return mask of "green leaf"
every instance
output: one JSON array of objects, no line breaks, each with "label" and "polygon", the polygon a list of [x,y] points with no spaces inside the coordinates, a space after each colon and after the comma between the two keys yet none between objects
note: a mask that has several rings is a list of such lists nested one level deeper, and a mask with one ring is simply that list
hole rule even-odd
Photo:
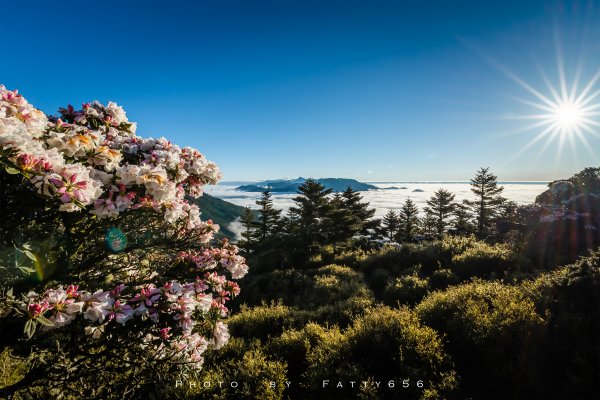
[{"label": "green leaf", "polygon": [[17,169],[12,167],[6,167],[5,171],[9,174],[15,175],[20,173],[21,172]]},{"label": "green leaf", "polygon": [[30,274],[35,272],[35,269],[28,267],[22,266],[18,266],[18,269],[24,273],[25,274]]},{"label": "green leaf", "polygon": [[11,287],[6,293],[6,295],[7,297],[12,299],[13,297],[13,288]]},{"label": "green leaf", "polygon": [[24,252],[27,257],[31,260],[35,262],[37,262],[37,257],[32,253],[28,250],[25,250]]},{"label": "green leaf", "polygon": [[36,328],[36,323],[35,321],[30,319],[25,323],[24,332],[27,336],[29,338],[31,338],[35,332]]},{"label": "green leaf", "polygon": [[22,247],[23,248],[27,250],[32,250],[32,248],[30,244],[23,244]]},{"label": "green leaf", "polygon": [[54,326],[54,323],[45,317],[41,315],[36,318],[36,321],[40,323],[45,326],[52,327]]}]

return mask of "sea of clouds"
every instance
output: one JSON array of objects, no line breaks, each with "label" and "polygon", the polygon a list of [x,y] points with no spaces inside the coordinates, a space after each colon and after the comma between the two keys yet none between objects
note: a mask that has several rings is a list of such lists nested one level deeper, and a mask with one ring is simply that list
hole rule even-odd
[{"label": "sea of clouds", "polygon": [[[395,182],[377,183],[369,182],[380,189],[361,192],[364,200],[370,203],[371,207],[376,208],[376,217],[381,217],[390,209],[399,209],[407,198],[411,198],[421,210],[426,205],[426,201],[431,197],[436,190],[443,188],[455,194],[455,201],[460,202],[464,199],[474,199],[468,182],[453,183],[441,182],[425,182],[421,183],[411,182]],[[206,186],[204,192],[241,206],[248,206],[252,208],[257,208],[255,202],[262,194],[235,190],[239,184],[225,183],[214,186]],[[504,187],[503,196],[519,204],[528,204],[534,201],[535,197],[547,189],[547,182],[535,182],[519,183],[511,182],[499,184]],[[273,193],[272,195],[275,206],[286,212],[294,204],[293,199],[297,194],[285,194]]]}]

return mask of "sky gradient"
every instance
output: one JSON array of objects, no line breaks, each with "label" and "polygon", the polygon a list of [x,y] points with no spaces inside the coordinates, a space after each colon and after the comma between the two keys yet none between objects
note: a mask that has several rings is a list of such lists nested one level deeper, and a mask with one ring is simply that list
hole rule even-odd
[{"label": "sky gradient", "polygon": [[[550,180],[569,176],[587,166],[599,166],[599,160],[581,141],[559,153],[557,140],[544,149],[544,140],[519,153],[541,130],[522,131],[531,122],[511,117],[531,113],[531,108],[517,99],[538,100],[509,75],[514,74],[545,94],[549,92],[542,78],[541,70],[555,86],[559,80],[557,57],[563,60],[569,86],[579,68],[582,86],[600,70],[600,4],[596,2],[496,1],[242,1],[163,1],[9,2],[0,0],[0,8],[4,25],[0,81],[10,89],[19,89],[32,104],[53,115],[58,107],[95,100],[115,101],[124,107],[130,119],[138,122],[138,133],[144,136],[165,136],[178,144],[196,147],[222,168],[225,180],[254,180],[289,177],[345,177],[371,181],[466,180],[481,166],[490,166],[501,180]],[[586,132],[587,147],[600,149],[600,137]]]}]

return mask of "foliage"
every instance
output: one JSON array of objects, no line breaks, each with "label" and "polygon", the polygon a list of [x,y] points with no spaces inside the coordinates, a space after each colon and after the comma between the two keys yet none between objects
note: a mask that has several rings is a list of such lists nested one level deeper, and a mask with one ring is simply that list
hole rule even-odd
[{"label": "foliage", "polygon": [[412,242],[414,238],[418,231],[419,223],[418,212],[418,208],[410,198],[407,198],[405,202],[400,210],[399,215],[399,228],[397,238],[398,242]]},{"label": "foliage", "polygon": [[514,253],[505,245],[501,244],[491,245],[484,242],[478,242],[463,252],[453,256],[452,259],[453,270],[460,279],[465,280],[472,277],[484,277],[493,279],[503,278],[510,272],[519,267]]},{"label": "foliage", "polygon": [[420,278],[415,274],[411,275],[405,275],[389,281],[384,291],[383,296],[384,301],[389,305],[404,304],[412,306],[419,302],[429,292],[429,280]]},{"label": "foliage", "polygon": [[477,224],[477,233],[478,237],[483,238],[490,234],[492,223],[505,199],[500,196],[504,188],[497,185],[497,177],[489,171],[489,168],[480,168],[475,176],[471,181],[471,190],[476,198],[474,201],[466,201],[465,204],[470,207],[476,218]]},{"label": "foliage", "polygon": [[270,192],[267,190],[263,192],[261,198],[255,202],[259,206],[258,213],[258,236],[260,240],[265,241],[269,237],[275,233],[280,218],[281,210],[275,209],[273,205],[272,197]]},{"label": "foliage", "polygon": [[[545,316],[546,322],[540,343],[536,346],[537,354],[536,364],[530,368],[535,370],[539,378],[538,390],[546,397],[579,398],[596,398],[600,393],[600,383],[597,378],[600,373],[600,251],[595,251],[590,256],[582,258],[574,264],[543,275],[531,282],[523,283],[523,289],[535,302],[538,313]],[[547,382],[561,382],[560,387],[553,387]]]},{"label": "foliage", "polygon": [[[449,395],[456,386],[456,376],[451,364],[443,349],[442,343],[435,331],[421,325],[415,315],[407,309],[394,310],[383,307],[378,307],[368,311],[365,315],[356,319],[351,327],[341,334],[334,335],[328,340],[320,340],[307,355],[308,369],[304,375],[313,387],[321,388],[323,377],[330,377],[332,382],[341,381],[347,384],[342,389],[332,388],[322,390],[321,397],[336,398],[345,398],[354,391],[348,385],[349,381],[361,382],[369,378],[387,383],[393,379],[398,386],[394,389],[388,387],[379,389],[380,396],[392,396],[399,398],[410,398],[423,397],[424,391],[417,388],[416,381],[421,380],[427,383],[427,389],[439,397]],[[402,379],[410,379],[411,387],[401,388]]]},{"label": "foliage", "polygon": [[300,314],[293,309],[280,303],[273,302],[270,304],[263,303],[259,306],[249,308],[243,305],[238,313],[229,319],[228,323],[232,335],[247,338],[255,338],[263,340],[273,337],[281,335],[283,331],[302,324],[302,319],[299,319]]},{"label": "foliage", "polygon": [[544,320],[536,311],[534,302],[522,292],[518,286],[511,286],[496,282],[474,281],[474,282],[448,288],[442,292],[433,292],[416,307],[416,312],[424,323],[444,335],[448,353],[455,362],[461,378],[465,395],[476,397],[512,398],[525,395],[534,382],[533,371],[528,368],[528,363],[530,345],[544,325]]},{"label": "foliage", "polygon": [[444,189],[439,189],[434,194],[427,202],[427,206],[424,210],[426,217],[430,218],[434,223],[436,237],[441,238],[446,231],[449,224],[449,218],[451,218],[455,209],[454,200],[455,195]]},{"label": "foliage", "polygon": [[393,209],[389,209],[388,211],[382,220],[382,230],[384,234],[389,240],[393,241],[396,236],[398,232],[399,226],[400,221],[398,216]]},{"label": "foliage", "polygon": [[106,106],[96,102],[85,104],[80,111],[70,106],[59,110],[62,118],[48,117],[34,108],[19,94],[0,87],[0,206],[3,217],[0,233],[3,272],[1,284],[5,290],[0,302],[0,349],[9,348],[28,368],[23,378],[0,390],[3,396],[42,387],[48,397],[76,393],[81,397],[120,398],[158,389],[160,382],[175,374],[200,369],[205,350],[221,348],[230,337],[222,320],[230,313],[225,304],[239,293],[239,286],[226,278],[239,279],[247,273],[246,261],[236,253],[238,248],[225,240],[220,247],[211,247],[210,241],[219,228],[211,221],[201,221],[199,208],[185,199],[201,196],[203,185],[216,182],[221,177],[217,167],[195,149],[178,147],[164,139],[146,139],[136,135],[136,125],[128,120],[122,108],[111,102]]}]

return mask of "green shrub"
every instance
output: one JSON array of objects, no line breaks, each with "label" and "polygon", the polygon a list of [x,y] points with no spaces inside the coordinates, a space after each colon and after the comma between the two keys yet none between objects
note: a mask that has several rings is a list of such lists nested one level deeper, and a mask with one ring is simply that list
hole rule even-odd
[{"label": "green shrub", "polygon": [[462,390],[465,396],[496,398],[518,397],[530,389],[535,379],[527,366],[532,356],[530,344],[535,342],[544,326],[544,321],[536,311],[534,302],[517,286],[506,285],[499,282],[474,281],[470,283],[451,287],[444,291],[431,293],[414,309],[424,323],[444,335],[449,354],[456,363],[457,371],[462,379]]},{"label": "green shrub", "polygon": [[457,276],[463,280],[473,277],[500,278],[504,277],[515,265],[515,255],[507,246],[500,244],[492,245],[482,242],[477,242],[475,245],[466,249],[462,252],[454,255],[452,258],[453,269]]},{"label": "green shrub", "polygon": [[393,306],[398,304],[398,303],[412,306],[422,300],[429,291],[429,282],[427,278],[423,279],[419,278],[416,274],[399,277],[389,282],[383,294],[386,304]]},{"label": "green shrub", "polygon": [[429,282],[431,289],[444,289],[451,285],[458,283],[458,278],[451,269],[447,268],[443,268],[445,269],[440,269],[435,271],[431,274],[429,278]]},{"label": "green shrub", "polygon": [[284,332],[280,337],[271,341],[269,345],[269,350],[276,358],[285,362],[288,366],[288,379],[296,384],[291,386],[289,394],[291,398],[304,398],[314,389],[311,383],[305,380],[305,375],[310,367],[309,360],[309,356],[314,349],[322,342],[334,343],[342,340],[342,334],[340,330],[337,326],[329,327],[324,327],[315,323],[309,323],[300,330],[292,330]]},{"label": "green shrub", "polygon": [[[444,351],[441,340],[433,329],[421,325],[417,317],[407,308],[396,310],[385,307],[371,308],[361,317],[356,319],[351,327],[341,334],[335,329],[326,333],[321,332],[320,337],[307,353],[308,368],[304,375],[316,398],[346,398],[357,395],[358,391],[349,387],[349,381],[361,382],[369,379],[386,383],[376,392],[378,397],[387,398],[446,397],[457,387],[456,376],[449,360]],[[333,382],[329,388],[322,389],[322,382],[325,378]],[[402,379],[410,379],[411,387],[401,388]],[[425,388],[420,389],[415,386],[418,380],[425,381]],[[387,383],[393,379],[396,385],[394,389],[387,388]],[[333,386],[339,381],[344,382],[344,387],[340,389]]]},{"label": "green shrub", "polygon": [[364,282],[361,274],[347,267],[335,265],[330,265],[318,269],[312,272],[313,286],[306,290],[302,300],[303,304],[325,305],[347,299],[356,295],[356,293],[364,287]]},{"label": "green shrub", "polygon": [[280,303],[272,302],[269,304],[263,302],[261,306],[249,308],[244,305],[240,308],[240,311],[227,320],[232,335],[245,338],[255,338],[265,340],[271,337],[279,336],[285,329],[303,325],[303,319],[302,314],[291,308]]},{"label": "green shrub", "polygon": [[[232,357],[230,352],[225,352],[229,357],[220,357],[216,360],[208,360],[205,366],[198,376],[181,380],[181,384],[177,389],[173,389],[168,393],[164,393],[170,398],[201,399],[234,399],[253,400],[257,399],[274,400],[284,399],[285,383],[287,379],[285,362],[270,359],[260,349],[254,348]],[[270,382],[274,382],[275,388],[270,387]],[[237,382],[237,387],[232,387],[233,382]]]},{"label": "green shrub", "polygon": [[240,283],[243,289],[238,298],[238,302],[247,304],[251,306],[259,305],[263,302],[277,301],[281,299],[285,305],[294,305],[302,303],[305,292],[313,286],[313,280],[303,271],[292,269],[287,270],[278,270],[264,274],[248,274]]},{"label": "green shrub", "polygon": [[26,362],[22,359],[13,357],[9,349],[6,349],[0,353],[0,389],[13,384],[21,380],[27,371],[27,367]]},{"label": "green shrub", "polygon": [[[536,347],[537,355],[536,363],[530,367],[537,372],[539,379],[538,392],[543,397],[582,398],[600,398],[600,252],[596,251],[591,256],[583,258],[574,264],[543,275],[531,282],[523,282],[523,289],[534,300],[539,313],[546,316],[546,323],[542,338]],[[558,386],[549,386],[547,382],[561,382]]]}]

